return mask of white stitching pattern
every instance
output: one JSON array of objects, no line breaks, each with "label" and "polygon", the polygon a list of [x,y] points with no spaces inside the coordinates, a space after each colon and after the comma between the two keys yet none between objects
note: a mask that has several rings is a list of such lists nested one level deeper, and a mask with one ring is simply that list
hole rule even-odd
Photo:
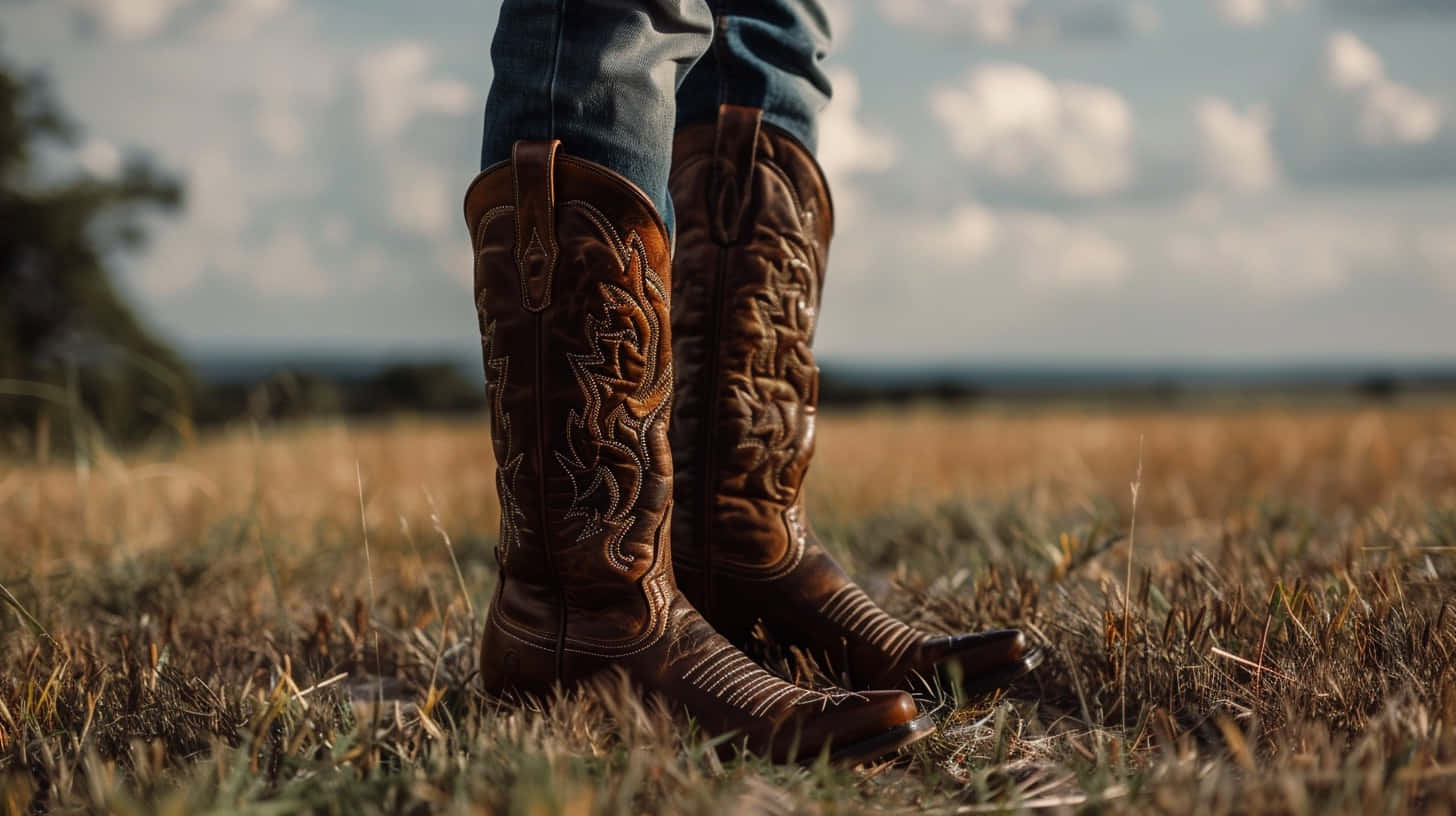
[{"label": "white stitching pattern", "polygon": [[[618,254],[620,271],[628,270],[635,256],[642,274],[627,276],[637,283],[635,294],[622,286],[602,284],[605,302],[602,318],[588,317],[593,342],[610,341],[636,342],[639,338],[629,317],[626,329],[604,333],[597,329],[633,310],[639,310],[648,328],[644,331],[646,375],[631,397],[647,401],[665,395],[658,405],[639,420],[632,420],[624,406],[618,406],[607,415],[604,427],[626,426],[639,428],[637,449],[611,438],[599,442],[640,462],[639,474],[647,473],[652,463],[647,430],[658,424],[670,406],[673,380],[670,361],[661,361],[662,322],[648,297],[649,291],[666,304],[667,296],[661,279],[649,263],[644,241],[633,231],[625,243],[600,212],[583,201],[570,201],[563,205],[582,209]],[[671,566],[654,569],[642,578],[642,589],[647,597],[649,620],[642,633],[622,644],[567,637],[564,652],[607,658],[627,657],[650,648],[662,637],[666,623],[664,612],[671,603]],[[640,476],[631,487],[627,501],[615,474],[597,466],[588,480],[585,466],[573,448],[570,461],[555,451],[558,463],[576,465],[578,473],[566,468],[579,499],[599,489],[608,493],[609,521],[622,518],[620,539],[631,527],[641,483]],[[498,466],[497,480],[502,502],[502,542],[520,543],[519,519],[525,518],[513,489],[524,454],[508,451]],[[482,343],[488,372],[493,372],[495,383],[504,385],[509,365],[508,356],[492,357],[496,322],[485,322],[485,289],[480,290],[476,305],[483,322]],[[555,653],[555,644],[546,647],[527,638],[540,635],[498,611],[497,624],[506,635],[535,649]],[[612,376],[577,370],[576,377],[589,401],[588,412],[600,420],[600,395],[613,390],[593,391],[588,384],[607,384]],[[510,422],[502,404],[502,388],[498,386],[492,396],[493,417],[510,445]],[[516,210],[513,205],[491,207],[478,221],[476,236],[479,243],[494,220]],[[631,568],[618,547],[608,546],[608,555],[619,568]],[[584,361],[608,362],[599,345],[597,354],[579,356]],[[477,279],[485,249],[477,245],[475,256]],[[588,415],[572,412],[568,419],[582,426]]]},{"label": "white stitching pattern", "polygon": [[[512,452],[512,438],[510,418],[503,407],[503,394],[509,366],[509,355],[496,355],[495,329],[496,321],[488,318],[485,302],[488,290],[481,286],[476,299],[476,308],[481,327],[482,352],[487,374],[487,388],[491,393],[490,399],[492,419],[499,433],[506,441],[506,452],[497,465],[496,483],[502,507],[497,555],[498,562],[503,568],[512,548],[519,546],[519,521],[525,518],[517,497],[514,486],[524,459],[523,452]],[[479,220],[475,234],[481,241],[493,220],[515,210],[513,206],[500,205],[486,211]],[[476,280],[482,253],[478,248],[475,254]]]},{"label": "white stitching pattern", "polygon": [[[573,485],[573,499],[564,517],[586,520],[577,541],[605,533],[604,552],[610,564],[626,573],[634,567],[635,557],[623,551],[622,543],[634,524],[643,480],[652,471],[651,431],[670,409],[673,379],[670,361],[661,360],[659,345],[664,329],[647,291],[650,286],[659,297],[665,288],[648,260],[645,246],[639,234],[632,232],[624,243],[612,225],[585,201],[571,201],[564,205],[581,209],[617,251],[624,271],[636,263],[641,274],[626,276],[636,283],[635,292],[610,282],[598,285],[603,302],[601,315],[587,315],[586,324],[589,352],[566,355],[586,403],[583,411],[569,410],[565,450],[553,454]],[[623,345],[642,355],[646,369],[628,398],[654,405],[644,416],[633,417],[626,398],[605,412],[605,396],[621,390],[628,378],[619,370]],[[635,476],[625,488],[618,481],[617,469],[601,462],[600,450],[592,452],[592,446],[617,452],[632,465]],[[645,336],[639,336],[633,317],[639,317],[646,325]],[[587,501],[605,493],[605,507]]]},{"label": "white stitching pattern", "polygon": [[779,234],[777,256],[784,260],[775,267],[772,284],[766,290],[757,292],[748,301],[760,333],[760,340],[747,359],[752,391],[737,395],[751,407],[751,421],[737,447],[753,452],[749,483],[756,485],[766,498],[781,501],[792,501],[798,486],[785,483],[785,471],[813,441],[812,410],[795,411],[800,426],[791,429],[784,405],[793,400],[806,407],[810,395],[792,387],[794,381],[805,382],[813,380],[813,356],[809,346],[813,336],[818,295],[817,279],[807,259],[812,255],[800,242]]},{"label": "white stitching pattern", "polygon": [[827,619],[864,639],[889,654],[892,659],[898,659],[910,645],[924,636],[904,623],[888,615],[857,585],[849,582],[831,595],[819,609]]},{"label": "white stitching pattern", "polygon": [[816,703],[823,704],[844,699],[853,693],[841,690],[824,691],[799,687],[769,673],[732,645],[723,643],[701,658],[684,672],[683,677],[695,687],[729,705],[747,711],[754,717],[764,716],[779,701],[790,695],[798,694],[789,702],[791,706]]},{"label": "white stitching pattern", "polygon": [[505,440],[505,453],[497,465],[496,482],[502,508],[497,553],[498,562],[503,568],[510,554],[520,543],[519,524],[525,517],[514,488],[524,460],[524,452],[514,451],[510,417],[503,407],[504,385],[508,377],[509,355],[495,355],[495,320],[489,320],[482,329],[482,349],[488,374],[487,381],[493,422],[496,430],[495,436]]}]

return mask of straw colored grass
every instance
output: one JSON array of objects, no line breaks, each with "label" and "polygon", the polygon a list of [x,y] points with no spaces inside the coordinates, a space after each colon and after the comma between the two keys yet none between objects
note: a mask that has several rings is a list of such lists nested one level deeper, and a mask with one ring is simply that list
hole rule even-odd
[{"label": "straw colored grass", "polygon": [[[1021,625],[1049,650],[1043,669],[999,700],[926,699],[942,722],[939,734],[896,762],[870,769],[775,767],[749,757],[724,763],[690,725],[608,677],[539,711],[498,707],[474,691],[475,638],[494,583],[495,498],[488,435],[484,425],[405,420],[359,427],[333,423],[236,429],[181,450],[89,455],[46,465],[0,463],[0,813],[55,812],[854,812],[917,809],[945,812],[1453,813],[1456,796],[1456,404],[1414,400],[1397,404],[1121,411],[1070,406],[830,415],[822,419],[808,508],[822,534],[888,608],[931,630]],[[790,675],[802,664],[765,643],[760,655]],[[1126,553],[1142,438],[1134,563]]]}]

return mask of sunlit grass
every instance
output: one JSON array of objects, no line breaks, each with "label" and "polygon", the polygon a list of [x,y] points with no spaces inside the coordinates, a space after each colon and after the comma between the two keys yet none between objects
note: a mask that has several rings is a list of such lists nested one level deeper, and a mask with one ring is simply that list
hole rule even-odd
[{"label": "sunlit grass", "polygon": [[[404,420],[356,427],[333,423],[236,429],[182,450],[93,455],[44,467],[0,462],[0,582],[9,594],[0,619],[0,811],[22,813],[37,802],[53,810],[192,813],[207,810],[386,812],[852,811],[919,807],[970,813],[1022,808],[1167,812],[1450,812],[1456,798],[1456,404],[1121,412],[1063,408],[857,414],[822,418],[808,507],[822,533],[887,607],[931,630],[1022,625],[1050,650],[1047,665],[1004,700],[926,700],[942,720],[940,734],[897,763],[873,769],[773,767],[756,760],[722,762],[699,735],[654,704],[642,707],[612,679],[540,711],[499,708],[474,693],[475,638],[494,583],[495,498],[489,439],[484,425]],[[1142,437],[1135,559],[1129,574],[1125,548]],[[765,643],[763,657],[788,674],[804,666]]]}]

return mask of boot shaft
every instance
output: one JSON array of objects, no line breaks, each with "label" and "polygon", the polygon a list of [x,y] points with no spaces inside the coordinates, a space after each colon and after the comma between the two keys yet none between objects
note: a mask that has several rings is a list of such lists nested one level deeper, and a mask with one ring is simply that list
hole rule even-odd
[{"label": "boot shaft", "polygon": [[[678,562],[706,575],[717,572],[763,575],[791,568],[802,552],[805,533],[799,494],[814,444],[818,375],[812,347],[832,227],[832,206],[822,173],[806,150],[784,132],[762,123],[760,110],[723,105],[717,122],[683,128],[676,137],[671,186],[678,226],[673,303],[674,354],[679,376],[672,435],[676,469],[674,535]],[[711,607],[710,589],[683,585],[696,604]]]},{"label": "boot shaft", "polygon": [[666,233],[652,205],[637,188],[604,168],[561,153],[556,142],[519,142],[511,160],[481,172],[466,195],[466,214],[475,252],[475,286],[501,506],[501,532],[497,555],[502,577],[498,604],[509,631],[542,648],[610,653],[654,636],[673,587],[668,541],[672,471],[667,432],[673,382],[668,303],[670,280]]}]

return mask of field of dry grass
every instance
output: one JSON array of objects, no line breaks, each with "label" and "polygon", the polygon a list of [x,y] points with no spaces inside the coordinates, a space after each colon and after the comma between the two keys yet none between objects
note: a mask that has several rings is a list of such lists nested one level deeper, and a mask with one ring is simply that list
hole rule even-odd
[{"label": "field of dry grass", "polygon": [[[927,628],[961,630],[1011,623],[1029,629],[1050,653],[1044,667],[1001,699],[926,700],[942,720],[939,734],[896,762],[869,769],[774,767],[751,758],[722,763],[693,731],[655,706],[639,706],[611,679],[538,712],[493,706],[472,690],[473,640],[494,581],[494,480],[485,426],[404,420],[361,427],[327,424],[239,429],[179,450],[116,455],[99,448],[65,463],[0,465],[0,812],[570,812],[862,812],[918,808],[936,812],[1454,813],[1456,801],[1456,404],[1434,401],[1371,405],[1228,408],[1210,411],[1049,408],[829,416],[822,420],[809,509],[821,533],[884,605]],[[785,671],[791,663],[766,643],[763,658]]]}]

